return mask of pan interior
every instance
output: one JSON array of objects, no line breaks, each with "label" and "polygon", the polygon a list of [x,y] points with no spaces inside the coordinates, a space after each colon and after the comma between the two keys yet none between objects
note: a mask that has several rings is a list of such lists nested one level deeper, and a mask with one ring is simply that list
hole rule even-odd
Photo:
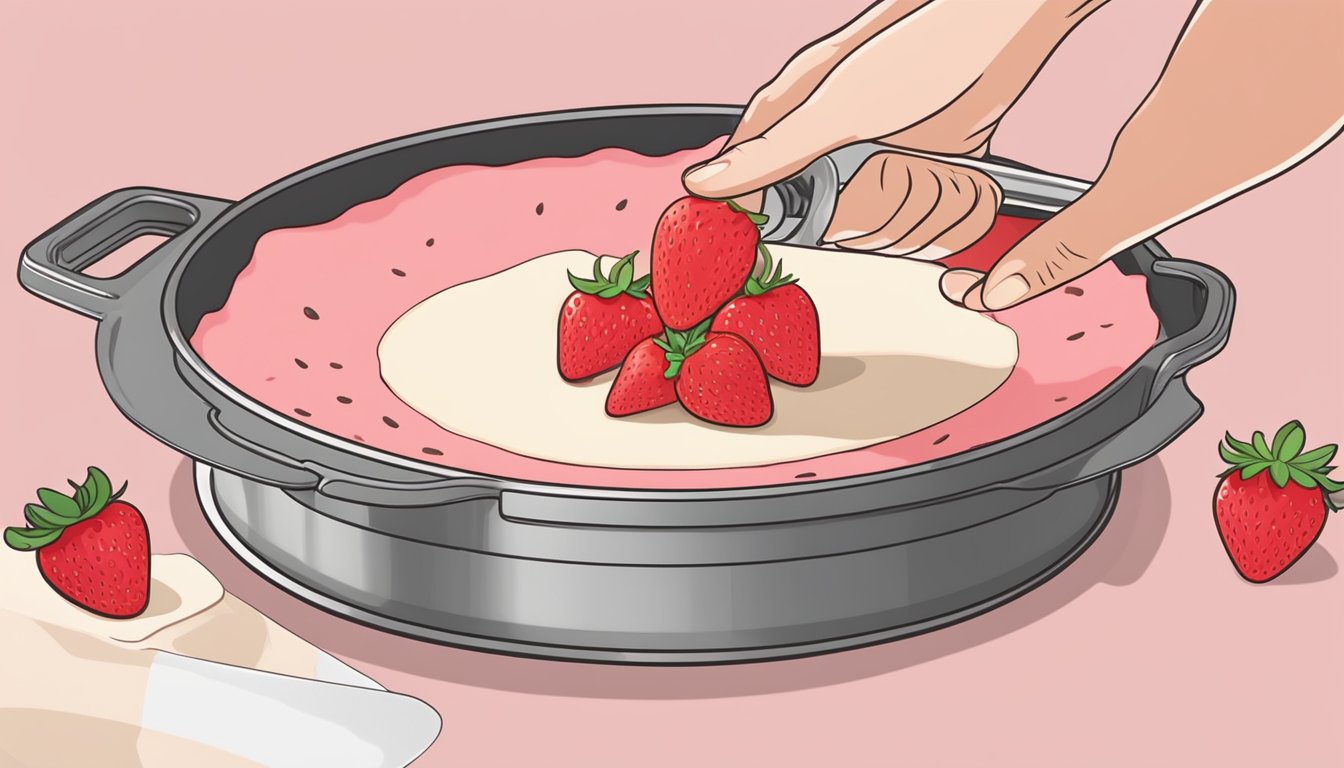
[{"label": "pan interior", "polygon": [[[215,374],[255,403],[342,440],[413,459],[495,476],[601,487],[751,487],[866,474],[936,459],[1017,434],[1065,412],[1103,390],[1151,346],[1160,326],[1148,300],[1146,278],[1106,265],[1052,295],[995,316],[1019,336],[1019,363],[1002,386],[972,409],[898,439],[819,458],[758,466],[670,472],[577,465],[525,457],[447,431],[401,402],[379,377],[376,347],[385,330],[409,308],[446,288],[494,273],[539,255],[573,248],[606,255],[646,249],[653,226],[664,207],[681,194],[680,175],[687,166],[712,154],[735,118],[724,115],[647,115],[532,124],[474,133],[409,139],[337,161],[296,183],[283,182],[242,205],[189,255],[176,300],[177,317],[195,352]],[[993,233],[955,260],[991,260],[1012,243]],[[1021,221],[1005,215],[995,231],[1014,231]]]}]

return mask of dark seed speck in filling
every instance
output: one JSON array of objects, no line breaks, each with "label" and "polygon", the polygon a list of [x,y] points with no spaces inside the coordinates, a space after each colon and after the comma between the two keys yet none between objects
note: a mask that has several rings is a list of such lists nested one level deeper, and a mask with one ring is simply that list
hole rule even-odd
[{"label": "dark seed speck in filling", "polygon": [[622,199],[615,205],[615,210],[620,211],[624,210],[628,203],[628,199]]},{"label": "dark seed speck in filling", "polygon": [[1081,331],[1067,337],[1067,340],[1072,341],[1078,340],[1082,338],[1085,334],[1085,332]]},{"label": "dark seed speck in filling", "polygon": [[539,202],[535,209],[535,213],[539,216],[543,214],[544,208],[544,202]]},{"label": "dark seed speck in filling", "polygon": [[307,363],[301,359],[295,357],[294,361],[297,366],[301,369],[306,369],[309,367]]},{"label": "dark seed speck in filling", "polygon": [[938,445],[950,438],[950,434],[945,434],[937,438],[933,443],[934,445]]},{"label": "dark seed speck in filling", "polygon": [[311,417],[312,415],[311,413],[303,409],[299,408],[295,408],[294,411],[297,414],[303,417]]},{"label": "dark seed speck in filling", "polygon": [[265,381],[269,382],[273,381],[277,378],[274,376],[269,376],[271,377],[266,377]]},{"label": "dark seed speck in filling", "polygon": [[361,436],[357,434],[356,434],[352,436],[354,440],[361,442],[365,442],[365,439]]},{"label": "dark seed speck in filling", "polygon": [[1098,327],[1105,329],[1108,328],[1113,327],[1113,323],[1104,323],[1106,324],[1102,324]]},{"label": "dark seed speck in filling", "polygon": [[1067,400],[1069,398],[1066,396],[1059,396],[1061,397],[1057,397],[1053,400],[1056,402],[1063,402]]},{"label": "dark seed speck in filling", "polygon": [[1066,294],[1077,296],[1081,296],[1084,295],[1084,290],[1080,288],[1075,286],[1068,286],[1064,289]]},{"label": "dark seed speck in filling", "polygon": [[425,243],[426,247],[431,247],[435,244],[435,239],[433,238],[428,238]]},{"label": "dark seed speck in filling", "polygon": [[329,366],[333,369],[339,370],[343,368],[342,364],[338,362],[329,362]]},{"label": "dark seed speck in filling", "polygon": [[392,428],[398,428],[399,424],[394,420],[387,416],[383,416],[382,421],[388,426]]},{"label": "dark seed speck in filling", "polygon": [[317,312],[312,308],[310,307],[304,307],[303,312],[306,317],[312,320],[318,320],[319,316]]},{"label": "dark seed speck in filling", "polygon": [[442,451],[438,449],[430,447],[422,447],[422,452],[426,454],[436,456],[440,456],[444,455]]},{"label": "dark seed speck in filling", "polygon": [[795,475],[795,479],[800,479],[811,478],[816,477],[816,472],[806,472]]},{"label": "dark seed speck in filling", "polygon": [[393,274],[399,277],[403,277],[407,275],[404,271],[394,267],[391,271]]},{"label": "dark seed speck in filling", "polygon": [[353,402],[351,398],[344,396],[337,396],[336,400],[340,403],[345,404],[350,404]]}]

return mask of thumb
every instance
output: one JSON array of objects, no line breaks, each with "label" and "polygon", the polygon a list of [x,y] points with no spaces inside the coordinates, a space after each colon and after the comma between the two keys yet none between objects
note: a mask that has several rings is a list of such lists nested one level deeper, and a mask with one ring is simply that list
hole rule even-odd
[{"label": "thumb", "polygon": [[[1014,306],[1068,283],[1106,262],[1112,251],[1093,246],[1086,237],[1070,237],[1072,219],[1066,211],[1036,228],[1003,256],[983,278],[966,290],[960,303],[976,311],[998,311]],[[945,287],[945,292],[954,299],[956,294]]]},{"label": "thumb", "polygon": [[858,139],[841,135],[831,123],[821,117],[821,111],[814,98],[806,101],[759,136],[732,147],[717,157],[688,171],[682,180],[689,193],[702,197],[719,199],[738,197],[761,189],[798,173],[819,157]]}]

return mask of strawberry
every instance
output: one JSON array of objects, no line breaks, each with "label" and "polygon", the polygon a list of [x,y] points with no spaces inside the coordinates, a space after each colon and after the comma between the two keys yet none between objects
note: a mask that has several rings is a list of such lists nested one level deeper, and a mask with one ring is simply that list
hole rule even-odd
[{"label": "strawberry", "polygon": [[759,355],[767,374],[787,384],[806,387],[815,382],[819,372],[820,350],[819,320],[816,308],[811,298],[792,275],[782,276],[783,268],[782,261],[771,274],[773,263],[769,251],[762,246],[760,250],[764,260],[760,276],[749,276],[742,296],[731,301],[718,312],[711,327],[713,331],[734,333],[749,342]]},{"label": "strawberry", "polygon": [[143,612],[147,606],[150,574],[149,539],[144,518],[134,506],[119,500],[125,486],[113,494],[107,475],[91,466],[83,486],[70,482],[75,489],[74,499],[44,487],[36,492],[41,503],[26,505],[25,515],[30,527],[10,527],[4,531],[4,540],[11,548],[22,551],[37,550],[37,565],[46,582],[69,601],[93,613],[112,618],[131,618]]},{"label": "strawberry", "polygon": [[744,339],[729,333],[708,333],[710,321],[706,320],[688,332],[668,331],[665,339],[653,340],[665,351],[669,364],[665,377],[675,380],[677,398],[690,413],[704,421],[725,426],[752,427],[763,425],[773,416],[773,401],[764,369],[757,354]]},{"label": "strawberry", "polygon": [[1337,445],[1329,445],[1303,453],[1306,434],[1301,424],[1294,420],[1279,430],[1269,446],[1262,432],[1255,432],[1251,444],[1238,441],[1228,433],[1219,448],[1222,458],[1230,465],[1218,487],[1214,501],[1214,518],[1225,548],[1240,576],[1254,583],[1268,582],[1288,569],[1311,547],[1323,529],[1326,509],[1336,509],[1329,495],[1344,489],[1344,485],[1326,476],[1334,467],[1326,466],[1336,453]]},{"label": "strawberry", "polygon": [[569,280],[574,289],[563,304],[559,318],[557,357],[559,372],[564,379],[571,381],[583,380],[616,367],[640,341],[663,330],[648,292],[650,276],[633,279],[635,251],[620,259],[606,275],[602,273],[600,259],[595,260],[592,281],[569,274]]},{"label": "strawberry", "polygon": [[755,264],[759,237],[758,225],[765,222],[765,217],[746,211],[734,203],[685,197],[676,201],[664,211],[657,225],[652,246],[652,281],[655,305],[665,325],[674,330],[685,331],[710,316],[741,291]]},{"label": "strawberry", "polygon": [[625,359],[608,395],[605,412],[614,417],[625,416],[661,407],[676,402],[675,376],[665,376],[670,364],[663,350],[657,343],[655,338],[651,337],[637,344]]}]

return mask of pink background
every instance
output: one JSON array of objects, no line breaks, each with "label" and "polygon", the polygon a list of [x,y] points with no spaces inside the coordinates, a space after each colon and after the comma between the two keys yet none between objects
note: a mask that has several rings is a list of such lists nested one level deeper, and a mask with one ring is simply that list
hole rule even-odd
[{"label": "pink background", "polygon": [[[1051,765],[1328,765],[1344,756],[1335,714],[1344,674],[1340,523],[1332,523],[1312,552],[1279,582],[1256,588],[1236,578],[1217,539],[1209,510],[1223,429],[1242,435],[1300,417],[1313,444],[1344,438],[1337,347],[1341,192],[1344,145],[1337,141],[1298,169],[1162,237],[1174,254],[1215,264],[1236,283],[1240,307],[1227,351],[1189,376],[1208,413],[1158,458],[1128,471],[1117,516],[1097,544],[1057,579],[1006,607],[953,628],[898,643],[821,658],[727,668],[639,669],[527,661],[453,650],[382,635],[310,609],[260,580],[223,550],[198,515],[187,462],[125,421],[102,390],[93,359],[92,322],[32,298],[11,279],[0,281],[0,354],[8,363],[3,383],[0,520],[16,524],[32,491],[96,463],[131,483],[131,497],[149,516],[157,551],[191,551],[245,600],[389,686],[432,702],[446,724],[423,765]],[[569,107],[656,102],[742,102],[794,49],[851,18],[865,3],[683,2],[670,9],[632,2],[508,3],[70,3],[24,0],[0,9],[4,180],[0,251],[15,259],[25,242],[85,203],[116,187],[145,184],[235,198],[306,164],[382,139],[471,119]],[[995,152],[1069,175],[1097,173],[1114,132],[1154,79],[1190,0],[1116,0],[1078,29],[1001,127]],[[894,73],[882,96],[899,98],[900,73]]]}]

